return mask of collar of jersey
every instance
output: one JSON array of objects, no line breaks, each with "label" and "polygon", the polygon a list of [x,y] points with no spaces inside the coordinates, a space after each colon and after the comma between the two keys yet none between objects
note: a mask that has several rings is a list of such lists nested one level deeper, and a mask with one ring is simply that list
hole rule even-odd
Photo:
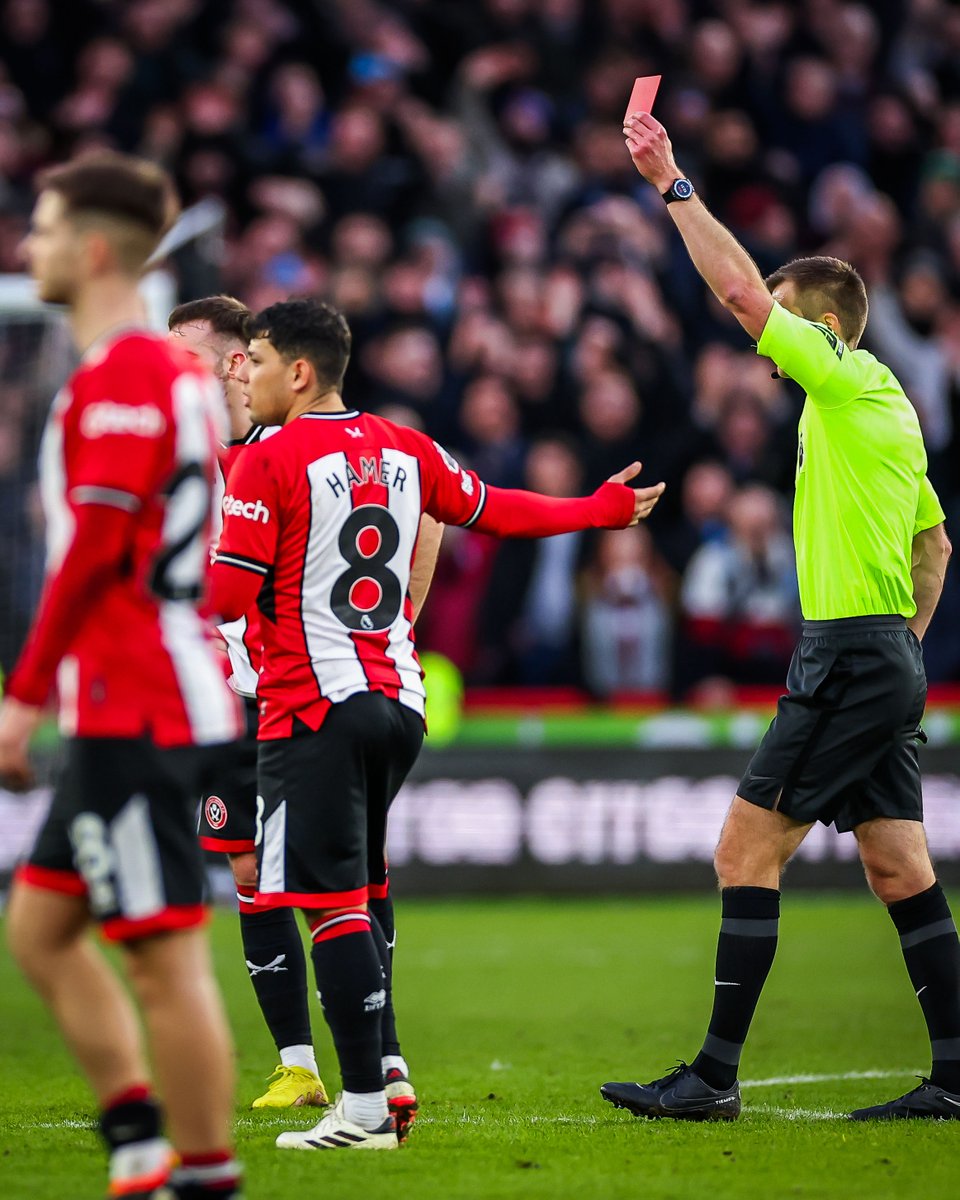
[{"label": "collar of jersey", "polygon": [[354,419],[360,415],[359,410],[347,410],[340,412],[340,411],[328,413],[310,412],[306,412],[299,415],[298,419],[303,419],[307,418],[311,419],[332,420]]}]

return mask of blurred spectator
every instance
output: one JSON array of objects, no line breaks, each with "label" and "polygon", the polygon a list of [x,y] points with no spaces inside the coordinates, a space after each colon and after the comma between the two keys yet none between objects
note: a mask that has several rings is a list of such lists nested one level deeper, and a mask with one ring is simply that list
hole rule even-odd
[{"label": "blurred spectator", "polygon": [[628,376],[622,371],[608,368],[589,375],[585,380],[578,407],[579,418],[586,435],[581,444],[581,457],[586,485],[591,490],[639,455],[638,432],[641,414],[640,400]]},{"label": "blurred spectator", "polygon": [[647,527],[640,525],[627,529],[600,533],[594,558],[584,574],[582,630],[582,661],[585,684],[595,695],[604,696],[622,690],[659,691],[669,688],[671,660],[671,620],[663,572],[657,570],[652,538]]},{"label": "blurred spectator", "polygon": [[708,461],[694,464],[683,477],[681,496],[681,513],[658,538],[658,544],[669,566],[679,575],[683,574],[693,556],[701,546],[727,540],[726,516],[734,490],[734,480],[728,469],[719,463]]},{"label": "blurred spectator", "polygon": [[[589,537],[581,531],[537,541],[513,540],[503,542],[497,550],[489,585],[481,606],[480,646],[474,681],[501,684],[567,685],[580,682],[577,643],[576,576],[587,552]],[[582,470],[575,448],[563,439],[542,439],[532,445],[527,458],[524,486],[547,495],[570,496],[581,494]]]},{"label": "blurred spectator", "polygon": [[782,681],[798,634],[799,608],[792,543],[783,518],[781,504],[773,490],[753,484],[738,491],[730,501],[727,512],[728,538],[711,540],[693,554],[683,578],[680,601],[685,636],[678,666],[678,680],[681,690],[700,679],[717,675],[741,684],[773,684]]},{"label": "blurred spectator", "polygon": [[518,487],[522,485],[525,448],[520,433],[520,419],[516,402],[502,379],[493,375],[485,375],[473,380],[464,391],[460,409],[461,444],[473,468],[485,482],[497,487]]}]

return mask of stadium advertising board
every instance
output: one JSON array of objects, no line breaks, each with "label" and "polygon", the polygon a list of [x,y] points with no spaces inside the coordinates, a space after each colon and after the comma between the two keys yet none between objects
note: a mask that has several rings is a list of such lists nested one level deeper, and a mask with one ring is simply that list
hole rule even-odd
[{"label": "stadium advertising board", "polygon": [[[486,747],[425,752],[392,810],[388,849],[394,883],[404,892],[632,890],[712,886],[712,855],[718,832],[748,754],[740,750],[523,749]],[[945,881],[960,880],[960,748],[944,747],[925,751],[925,821],[932,852]],[[835,886],[861,882],[854,838],[819,825],[812,829],[791,866],[791,882]],[[0,874],[6,875],[29,844],[46,808],[47,792],[40,790],[24,798],[0,793]]]}]

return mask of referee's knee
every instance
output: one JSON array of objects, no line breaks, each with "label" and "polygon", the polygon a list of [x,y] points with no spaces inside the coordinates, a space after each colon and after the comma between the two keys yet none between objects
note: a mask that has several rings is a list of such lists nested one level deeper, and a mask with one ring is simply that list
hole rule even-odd
[{"label": "referee's knee", "polygon": [[917,864],[869,863],[864,860],[863,865],[868,884],[874,894],[883,904],[888,905],[911,897],[931,887],[935,881],[935,875],[929,863],[924,866]]}]

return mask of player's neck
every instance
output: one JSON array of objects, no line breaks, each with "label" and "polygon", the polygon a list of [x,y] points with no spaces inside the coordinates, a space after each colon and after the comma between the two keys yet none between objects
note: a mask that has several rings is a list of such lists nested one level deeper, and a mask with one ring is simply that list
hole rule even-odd
[{"label": "player's neck", "polygon": [[135,282],[123,276],[108,276],[88,282],[74,299],[69,318],[75,344],[82,353],[111,330],[131,326],[146,326],[146,311]]},{"label": "player's neck", "polygon": [[289,411],[283,424],[288,424],[300,416],[308,412],[329,413],[346,411],[346,407],[340,394],[334,388],[330,390],[296,401]]},{"label": "player's neck", "polygon": [[224,383],[224,389],[229,422],[231,440],[238,441],[244,439],[252,427],[253,423],[248,410],[243,402],[241,386],[238,381],[229,377]]}]

